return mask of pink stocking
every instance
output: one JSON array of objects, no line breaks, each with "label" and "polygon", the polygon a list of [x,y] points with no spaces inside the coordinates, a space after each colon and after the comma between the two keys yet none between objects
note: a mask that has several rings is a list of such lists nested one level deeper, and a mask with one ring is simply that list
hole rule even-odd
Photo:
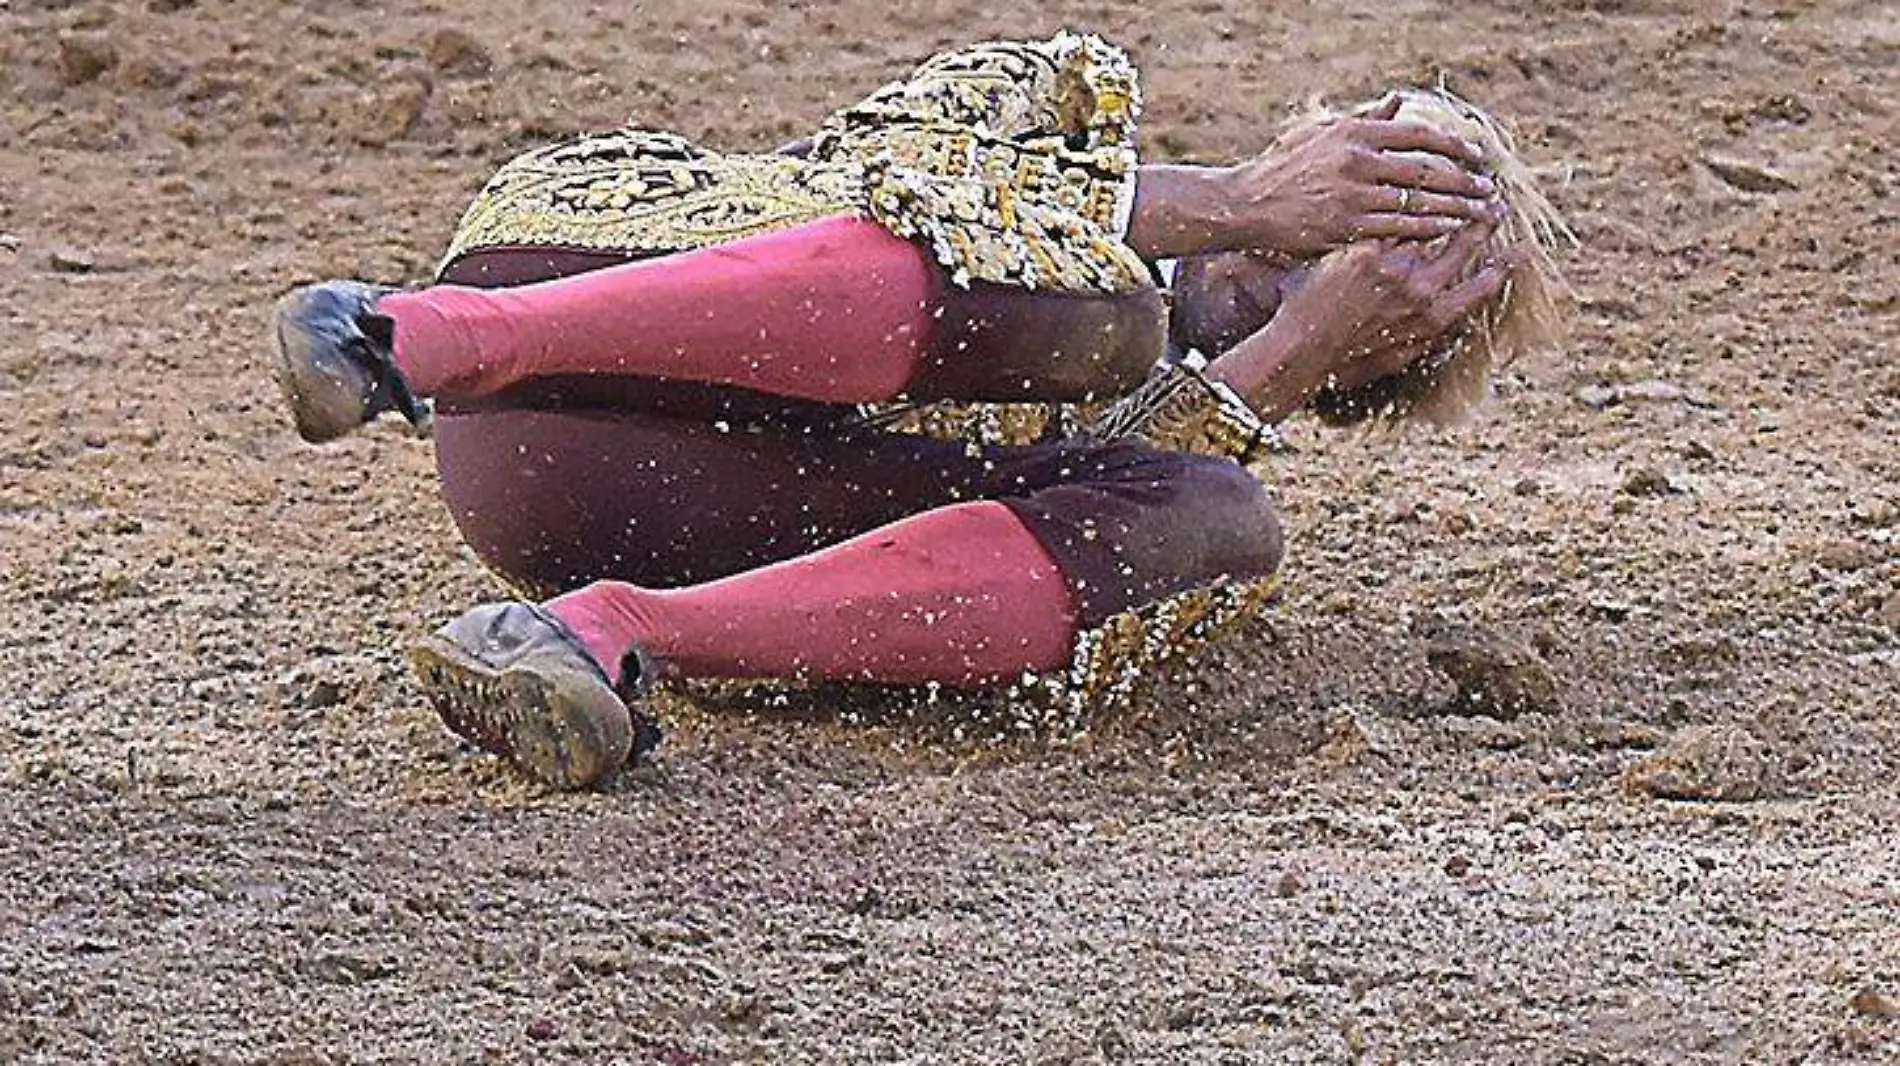
[{"label": "pink stocking", "polygon": [[1005,505],[985,501],[947,506],[904,519],[812,554],[694,587],[661,591],[605,580],[551,601],[545,606],[571,629],[618,682],[620,662],[635,645],[689,678],[778,677],[960,685],[987,683],[1066,663],[1078,623],[1064,578],[1043,546]]},{"label": "pink stocking", "polygon": [[833,402],[871,402],[895,398],[912,378],[925,351],[939,302],[940,275],[921,250],[866,219],[836,217],[728,244],[519,287],[489,290],[447,285],[382,297],[376,308],[395,322],[395,363],[413,390],[422,395],[488,395],[532,377],[559,374],[618,374],[738,386],[782,396]]}]

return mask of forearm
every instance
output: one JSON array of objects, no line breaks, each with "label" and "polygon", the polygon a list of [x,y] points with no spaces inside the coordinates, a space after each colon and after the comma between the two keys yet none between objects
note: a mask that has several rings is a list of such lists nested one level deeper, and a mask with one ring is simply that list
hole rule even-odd
[{"label": "forearm", "polygon": [[1230,172],[1227,168],[1166,164],[1146,164],[1138,168],[1136,191],[1126,241],[1140,256],[1152,260],[1218,252],[1243,247],[1233,207]]},{"label": "forearm", "polygon": [[1329,354],[1342,343],[1327,323],[1296,311],[1284,310],[1262,328],[1239,343],[1208,366],[1207,375],[1230,386],[1269,424],[1280,422],[1301,409],[1326,382],[1330,367],[1336,362]]}]

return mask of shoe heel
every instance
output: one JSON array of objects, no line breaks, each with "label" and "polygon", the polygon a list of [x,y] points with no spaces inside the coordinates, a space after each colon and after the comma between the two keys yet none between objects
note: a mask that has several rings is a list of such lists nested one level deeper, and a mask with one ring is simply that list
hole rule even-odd
[{"label": "shoe heel", "polygon": [[635,739],[629,713],[617,698],[582,679],[518,668],[497,672],[469,656],[452,642],[432,637],[410,649],[409,658],[434,707],[450,731],[488,751],[503,756],[528,775],[553,788],[567,792],[595,787],[617,772],[629,756]]}]

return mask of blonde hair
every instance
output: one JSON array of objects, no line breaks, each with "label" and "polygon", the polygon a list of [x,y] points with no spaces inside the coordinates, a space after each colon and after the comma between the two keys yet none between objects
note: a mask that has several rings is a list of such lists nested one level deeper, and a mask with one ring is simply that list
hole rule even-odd
[{"label": "blonde hair", "polygon": [[[1311,405],[1321,418],[1333,424],[1353,424],[1372,419],[1387,422],[1413,421],[1441,427],[1462,421],[1491,394],[1492,372],[1529,352],[1554,350],[1561,344],[1571,295],[1552,254],[1560,245],[1576,245],[1576,238],[1540,188],[1529,166],[1519,157],[1512,133],[1500,120],[1444,88],[1400,88],[1397,120],[1422,122],[1481,146],[1485,170],[1495,182],[1509,213],[1486,249],[1492,254],[1512,251],[1520,258],[1500,293],[1472,315],[1437,358],[1422,358],[1399,374],[1351,392],[1328,390]],[[1316,105],[1295,127],[1337,120],[1350,114]]]}]

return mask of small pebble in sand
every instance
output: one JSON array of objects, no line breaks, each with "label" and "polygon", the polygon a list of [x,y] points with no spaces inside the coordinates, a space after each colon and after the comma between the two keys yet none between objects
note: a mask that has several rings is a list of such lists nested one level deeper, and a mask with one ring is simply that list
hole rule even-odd
[{"label": "small pebble in sand", "polygon": [[1710,154],[1702,158],[1703,164],[1721,181],[1732,188],[1745,192],[1762,194],[1796,190],[1799,186],[1793,179],[1764,165],[1739,158]]},{"label": "small pebble in sand", "polygon": [[1529,645],[1477,626],[1435,623],[1424,628],[1427,663],[1451,679],[1457,690],[1452,710],[1509,720],[1525,713],[1558,713],[1564,709],[1560,687],[1546,664]]},{"label": "small pebble in sand", "polygon": [[525,1031],[527,1036],[533,1040],[543,1042],[555,1039],[559,1034],[559,1026],[553,1019],[546,1017],[539,1017],[529,1022]]},{"label": "small pebble in sand", "polygon": [[47,255],[47,266],[52,272],[66,274],[90,274],[99,270],[100,266],[97,258],[87,253],[71,249],[54,249]]},{"label": "small pebble in sand", "polygon": [[451,27],[444,27],[436,32],[428,44],[427,59],[433,67],[447,75],[457,77],[479,77],[491,72],[494,65],[491,53],[475,38],[467,32]]},{"label": "small pebble in sand", "polygon": [[1634,764],[1624,773],[1624,784],[1631,791],[1661,799],[1690,801],[1741,802],[1765,799],[1774,794],[1773,765],[1763,742],[1746,730],[1728,725],[1684,729],[1665,747]]},{"label": "small pebble in sand", "polygon": [[1643,466],[1630,470],[1621,487],[1621,491],[1624,495],[1634,497],[1658,497],[1681,493],[1683,489],[1672,480],[1667,473],[1656,467]]},{"label": "small pebble in sand", "polygon": [[1900,999],[1871,987],[1867,987],[1860,990],[1851,1001],[1852,1009],[1865,1016],[1885,1020],[1900,1020]]},{"label": "small pebble in sand", "polygon": [[111,42],[100,36],[62,36],[57,43],[55,63],[61,81],[68,86],[79,86],[96,80],[118,64],[118,51]]}]

